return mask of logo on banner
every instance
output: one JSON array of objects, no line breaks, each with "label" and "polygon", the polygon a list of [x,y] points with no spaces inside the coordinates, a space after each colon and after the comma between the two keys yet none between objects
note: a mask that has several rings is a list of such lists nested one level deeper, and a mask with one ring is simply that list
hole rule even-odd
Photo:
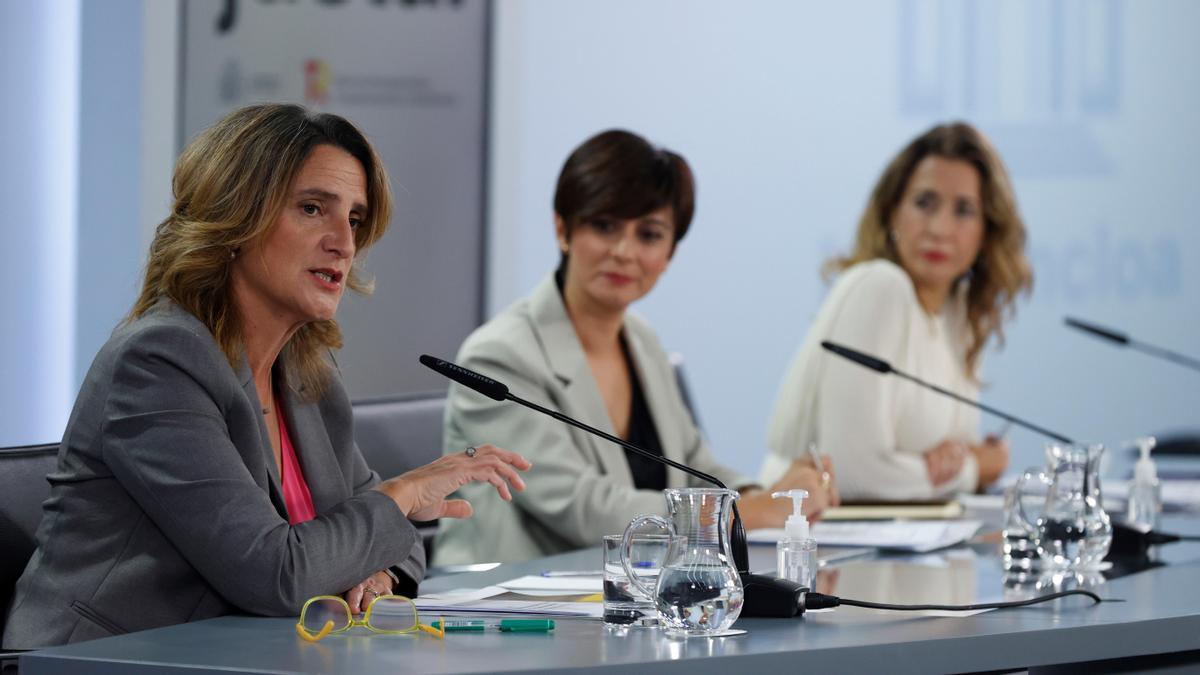
[{"label": "logo on banner", "polygon": [[305,65],[305,101],[311,104],[324,103],[328,102],[328,94],[331,81],[330,67],[325,61],[318,59],[308,59]]}]

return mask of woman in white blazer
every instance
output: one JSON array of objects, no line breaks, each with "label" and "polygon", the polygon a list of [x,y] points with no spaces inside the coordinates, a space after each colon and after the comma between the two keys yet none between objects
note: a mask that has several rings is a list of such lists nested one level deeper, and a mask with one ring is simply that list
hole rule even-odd
[{"label": "woman in white blazer", "polygon": [[819,344],[826,339],[878,356],[902,370],[972,398],[979,397],[978,369],[984,347],[992,337],[1002,340],[1002,325],[1019,293],[1029,291],[1033,278],[1024,252],[1026,236],[1009,180],[999,155],[978,131],[964,123],[936,126],[910,143],[888,166],[875,187],[859,225],[855,247],[849,256],[833,259],[826,268],[840,273],[781,387],[769,434],[769,453],[760,476],[765,480],[783,474],[793,457],[802,456],[812,443],[838,461],[841,493],[846,499],[899,501],[935,499],[983,488],[995,480],[1008,464],[1008,447],[1003,438],[990,435],[980,441],[978,411],[900,379],[884,377],[824,351]]},{"label": "woman in white blazer", "polygon": [[[620,437],[711,474],[742,493],[740,509],[747,528],[781,526],[791,508],[787,500],[775,500],[750,479],[716,463],[684,403],[665,352],[649,325],[627,312],[630,305],[650,292],[668,265],[693,216],[694,188],[691,172],[683,158],[627,131],[612,130],[591,137],[571,154],[560,173],[554,202],[556,235],[562,255],[560,266],[532,292],[470,335],[457,355],[458,363],[506,383],[517,395],[560,411]],[[704,486],[703,482],[542,415],[451,386],[445,422],[445,449],[448,454],[483,438],[520,452],[532,461],[525,492],[513,495],[516,508],[506,509],[475,484],[459,491],[475,505],[476,516],[469,521],[443,521],[434,553],[434,564],[522,560],[600,544],[603,535],[619,533],[636,514],[664,511],[663,487]],[[836,497],[825,468],[802,460],[792,462],[772,483],[772,489],[806,488],[812,495],[806,505],[815,514]]]}]

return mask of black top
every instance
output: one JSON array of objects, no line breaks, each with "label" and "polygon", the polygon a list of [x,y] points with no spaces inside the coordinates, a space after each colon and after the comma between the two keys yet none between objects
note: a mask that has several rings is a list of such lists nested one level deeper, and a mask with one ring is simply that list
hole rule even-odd
[{"label": "black top", "polygon": [[[620,339],[626,367],[630,378],[632,391],[628,432],[624,440],[659,456],[664,456],[653,418],[646,402],[632,357],[623,333]],[[623,449],[630,468],[636,489],[661,490],[667,488],[666,477],[667,466],[649,459],[629,450]],[[565,260],[555,272],[555,280],[558,291],[562,294],[565,282]]]},{"label": "black top", "polygon": [[[632,391],[628,432],[624,440],[659,456],[663,455],[661,443],[657,433],[653,418],[647,405],[628,345],[622,335],[621,343],[631,383]],[[652,490],[662,490],[667,487],[666,476],[668,467],[629,450],[625,449],[625,455],[631,471],[635,487],[639,489]]]}]

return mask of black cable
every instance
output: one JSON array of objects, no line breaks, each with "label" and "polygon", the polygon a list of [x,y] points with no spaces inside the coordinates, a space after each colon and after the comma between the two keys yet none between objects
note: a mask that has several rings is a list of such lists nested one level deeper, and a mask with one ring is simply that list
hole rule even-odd
[{"label": "black cable", "polygon": [[1143,534],[1148,544],[1155,545],[1178,542],[1179,541],[1200,541],[1200,535],[1183,535],[1150,531]]},{"label": "black cable", "polygon": [[805,594],[803,601],[805,610],[832,608],[843,605],[877,609],[905,611],[935,610],[946,611],[969,611],[1018,607],[1031,605],[1071,595],[1085,595],[1097,603],[1122,601],[1113,599],[1103,599],[1091,591],[1079,589],[1074,589],[1050,594],[1026,600],[965,605],[938,605],[934,604],[912,605],[902,605],[855,600],[812,592]]}]

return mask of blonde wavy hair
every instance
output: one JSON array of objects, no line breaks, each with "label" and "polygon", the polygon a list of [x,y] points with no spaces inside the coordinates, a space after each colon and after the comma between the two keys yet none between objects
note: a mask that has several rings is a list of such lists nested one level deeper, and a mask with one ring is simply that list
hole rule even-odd
[{"label": "blonde wavy hair", "polygon": [[[244,245],[269,235],[282,212],[292,184],[311,152],[321,144],[343,149],[361,162],[367,181],[368,212],[355,232],[356,257],[346,280],[348,289],[369,294],[373,286],[361,273],[362,254],[384,234],[391,216],[392,200],[389,180],[383,165],[367,139],[353,124],[338,115],[311,112],[301,106],[288,104],[251,105],[232,112],[193,140],[176,163],[173,179],[174,202],[170,215],[158,225],[150,250],[141,292],[127,320],[142,316],[163,299],[169,299],[195,316],[208,328],[234,368],[242,357],[242,322],[232,301],[230,278],[234,252]],[[316,397],[323,391],[331,373],[328,352],[343,345],[342,333],[335,320],[309,322],[296,331],[283,350],[289,374],[307,396]]]},{"label": "blonde wavy hair", "polygon": [[889,234],[891,219],[918,164],[928,156],[966,161],[976,168],[980,177],[982,207],[984,220],[984,238],[979,255],[969,271],[959,283],[967,283],[967,318],[971,335],[964,366],[968,376],[975,378],[980,354],[993,336],[1003,345],[1003,322],[1014,314],[1016,296],[1031,292],[1033,280],[1031,266],[1025,254],[1027,236],[1008,174],[999,155],[984,135],[967,123],[957,122],[934,127],[912,141],[889,163],[874,188],[858,226],[854,247],[849,255],[835,257],[826,262],[823,269],[827,277],[858,263],[883,258],[900,265],[898,254]]}]

